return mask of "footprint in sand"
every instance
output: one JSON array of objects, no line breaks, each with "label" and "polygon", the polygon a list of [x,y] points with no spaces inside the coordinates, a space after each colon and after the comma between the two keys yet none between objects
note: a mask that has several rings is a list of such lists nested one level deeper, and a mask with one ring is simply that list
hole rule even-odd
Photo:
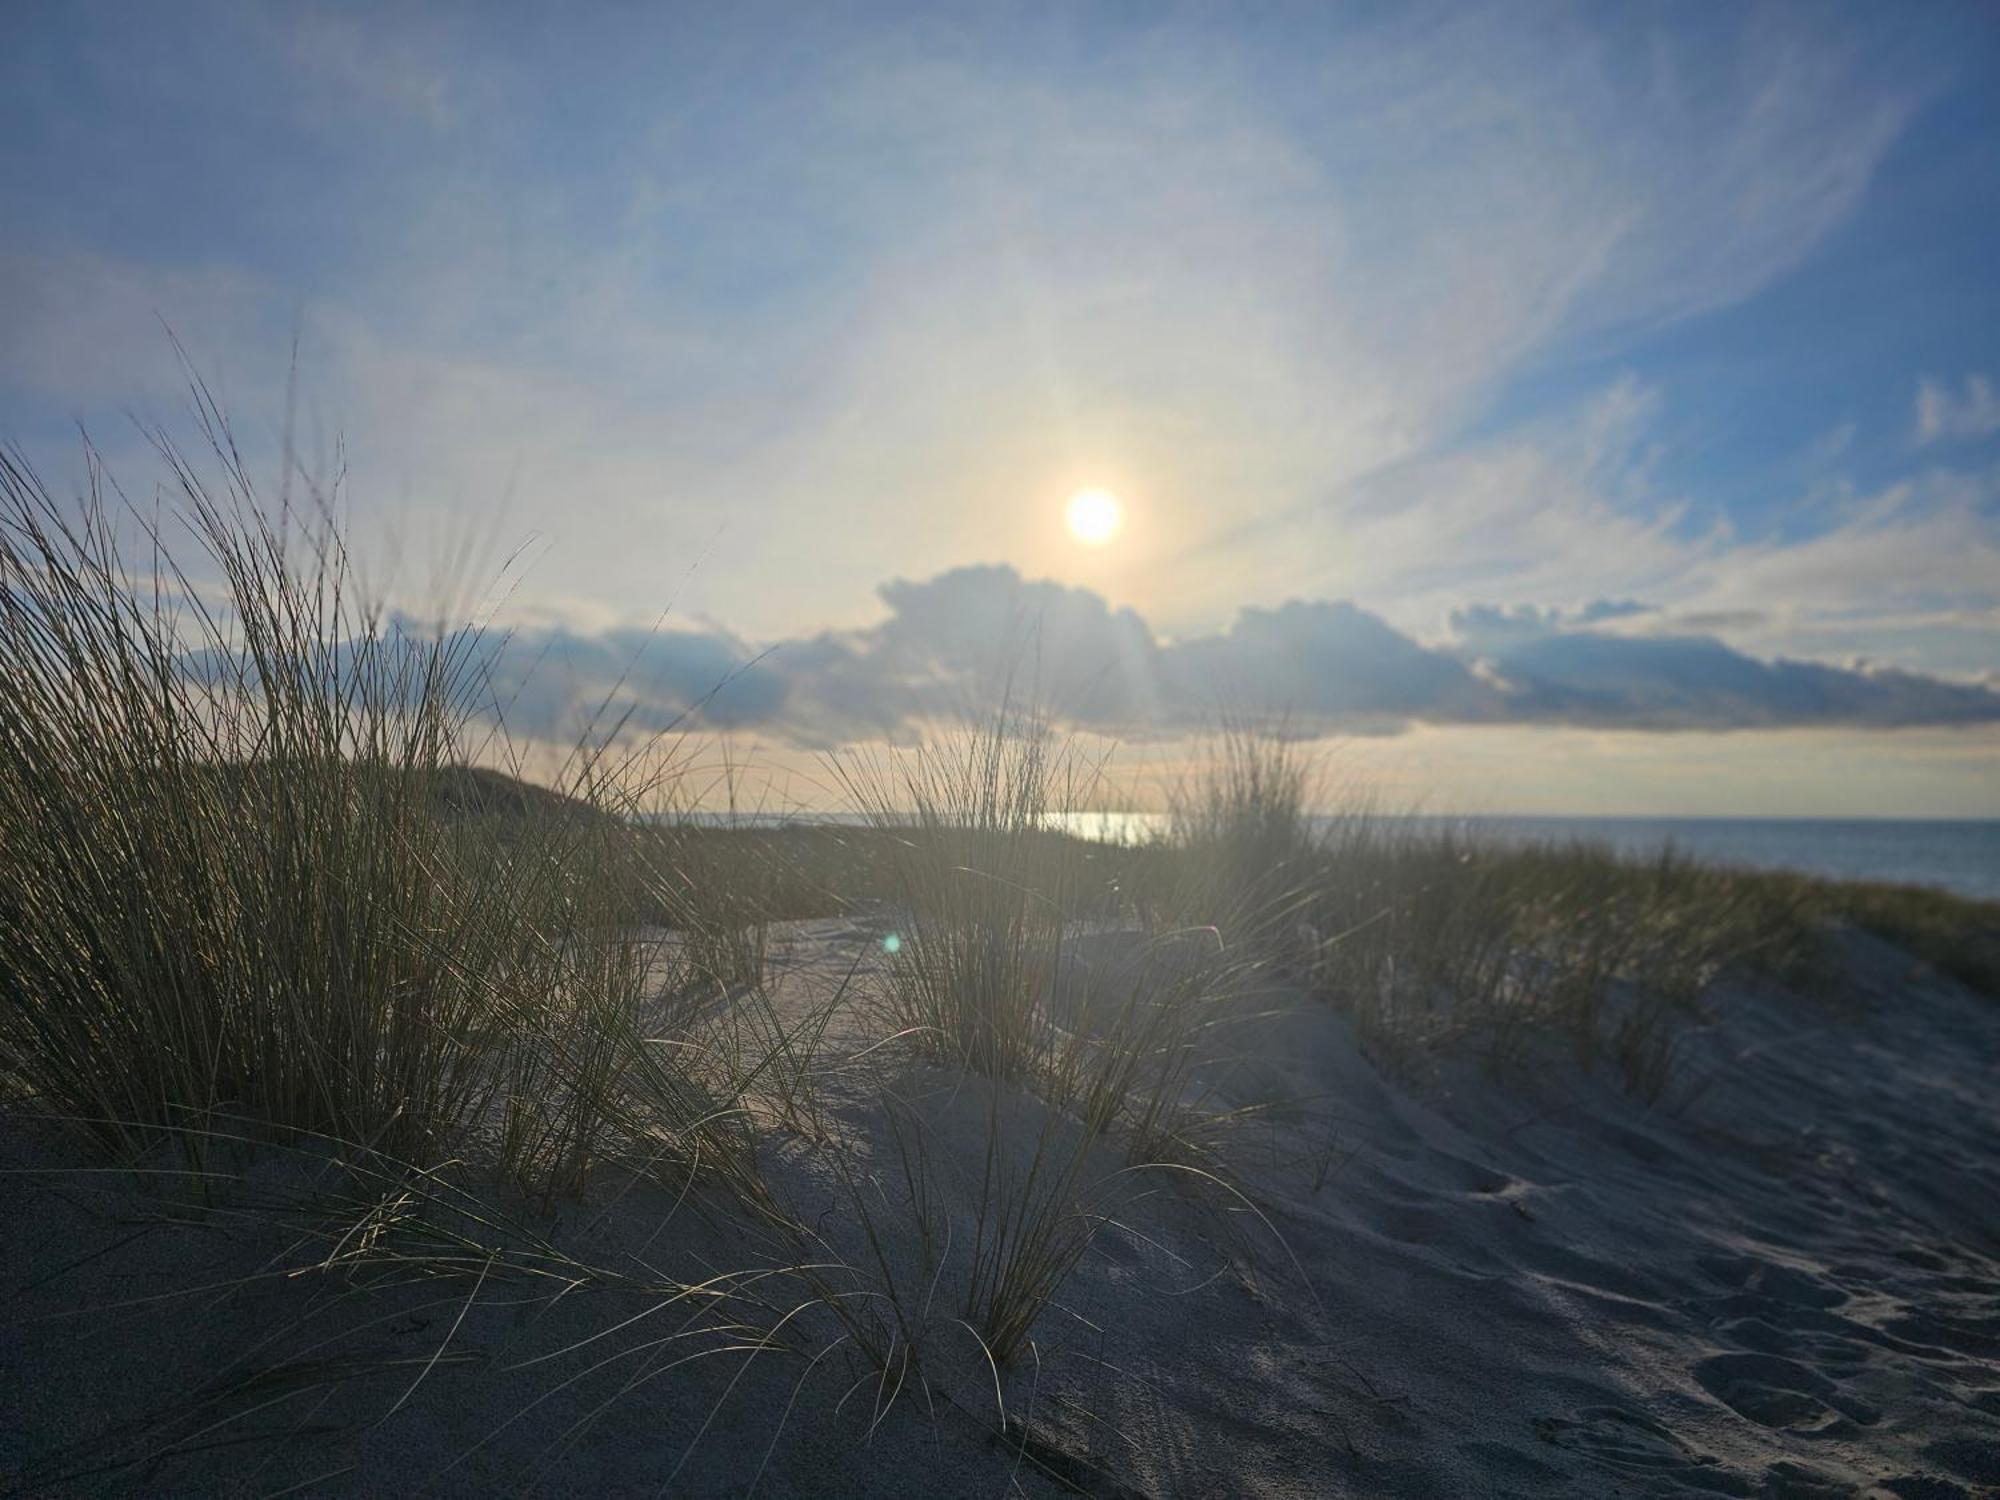
[{"label": "footprint in sand", "polygon": [[1846,1419],[1867,1427],[1880,1419],[1875,1409],[1844,1395],[1833,1381],[1798,1362],[1772,1354],[1722,1354],[1700,1362],[1693,1371],[1696,1380],[1712,1395],[1748,1419],[1765,1427],[1803,1433],[1823,1431]]},{"label": "footprint in sand", "polygon": [[1859,1493],[1855,1486],[1836,1476],[1810,1466],[1787,1460],[1781,1460],[1768,1466],[1764,1472],[1760,1494],[1764,1500],[1853,1500]]},{"label": "footprint in sand", "polygon": [[1809,1273],[1750,1256],[1717,1255],[1700,1258],[1696,1263],[1702,1271],[1736,1291],[1740,1300],[1754,1300],[1775,1309],[1786,1308],[1831,1309],[1849,1300],[1846,1292]]},{"label": "footprint in sand", "polygon": [[1990,1359],[2000,1355],[2000,1314],[1955,1315],[1950,1312],[1915,1309],[1883,1321],[1882,1330],[1902,1339],[1982,1359]]},{"label": "footprint in sand", "polygon": [[1962,1434],[1942,1439],[1928,1445],[1923,1451],[1925,1457],[1937,1463],[1953,1475],[1982,1487],[1980,1493],[1984,1495],[2000,1494],[2000,1441],[1971,1434]]},{"label": "footprint in sand", "polygon": [[1615,1406],[1581,1407],[1572,1417],[1538,1417],[1532,1424],[1540,1440],[1617,1468],[1641,1470],[1671,1470],[1711,1466],[1720,1462],[1715,1457],[1699,1453],[1665,1426],[1641,1414]]},{"label": "footprint in sand", "polygon": [[1900,1500],[1979,1500],[1972,1492],[1951,1481],[1927,1474],[1920,1474],[1889,1479],[1883,1482],[1877,1487]]}]

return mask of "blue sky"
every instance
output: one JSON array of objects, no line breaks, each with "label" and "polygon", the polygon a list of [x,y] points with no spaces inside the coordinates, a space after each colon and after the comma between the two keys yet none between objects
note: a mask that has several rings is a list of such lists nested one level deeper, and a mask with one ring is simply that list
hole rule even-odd
[{"label": "blue sky", "polygon": [[[293,328],[300,330],[300,443],[310,462],[343,436],[355,533],[387,578],[471,535],[493,565],[534,539],[506,620],[569,666],[551,716],[626,661],[665,719],[697,698],[700,675],[778,648],[706,713],[784,757],[912,727],[1032,638],[1070,673],[1049,689],[1079,728],[1142,743],[1171,741],[1225,697],[1278,703],[1405,794],[1480,810],[2000,813],[2000,22],[1989,5],[656,7],[267,6],[231,4],[9,6],[0,34],[0,432],[59,482],[74,475],[80,419],[130,486],[155,472],[125,413],[173,423],[184,405],[164,320],[222,392],[253,455],[276,449]],[[1086,483],[1121,494],[1128,525],[1111,546],[1084,549],[1061,526],[1062,501]],[[984,621],[977,640],[921,623]]]}]

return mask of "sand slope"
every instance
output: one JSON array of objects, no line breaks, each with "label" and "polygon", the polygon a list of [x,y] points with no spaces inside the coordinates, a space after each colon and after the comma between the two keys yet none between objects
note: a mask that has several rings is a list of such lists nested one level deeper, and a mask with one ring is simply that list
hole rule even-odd
[{"label": "sand slope", "polygon": [[[286,1153],[253,1155],[200,1206],[179,1186],[92,1174],[18,1121],[1,1136],[12,1168],[0,1233],[0,1475],[10,1492],[740,1494],[761,1468],[763,1494],[1360,1496],[1973,1495],[2000,1491],[2000,1009],[1858,935],[1845,941],[1854,994],[1839,1001],[1735,985],[1707,997],[1716,1024],[1692,1039],[1667,1100],[1651,1108],[1554,1048],[1501,1079],[1456,1062],[1392,1080],[1363,1057],[1347,1024],[1323,1007],[1276,990],[1246,997],[1230,1060],[1207,1076],[1212,1107],[1268,1106],[1222,1139],[1244,1202],[1183,1171],[1130,1172],[1116,1142],[1083,1142],[1035,1101],[879,1051],[831,1073],[806,1129],[773,1133],[765,1167],[775,1195],[849,1268],[823,1280],[880,1309],[889,1286],[925,1316],[922,1376],[885,1380],[811,1307],[791,1322],[805,1352],[745,1359],[679,1304],[639,1285],[564,1294],[525,1274],[534,1237],[620,1275],[681,1278],[797,1258],[770,1233],[655,1189],[633,1188],[549,1215],[503,1204],[519,1228],[484,1226],[485,1277],[383,1284],[381,1267],[288,1276],[326,1253],[300,1236],[333,1177]],[[997,1119],[1008,1139],[1059,1142],[1096,1235],[1001,1386],[958,1321],[985,1141]],[[809,1010],[873,947],[870,931],[824,922],[791,929],[781,949],[780,1006]],[[898,1143],[921,1140],[930,1239],[916,1233]],[[829,1034],[829,1065],[871,1040],[862,1008],[849,1008]],[[774,1308],[802,1301],[796,1279],[759,1283]],[[178,1446],[190,1450],[94,1475],[93,1465]],[[853,1209],[857,1190],[874,1207],[875,1245]],[[1112,942],[1080,961],[1117,963]]]}]

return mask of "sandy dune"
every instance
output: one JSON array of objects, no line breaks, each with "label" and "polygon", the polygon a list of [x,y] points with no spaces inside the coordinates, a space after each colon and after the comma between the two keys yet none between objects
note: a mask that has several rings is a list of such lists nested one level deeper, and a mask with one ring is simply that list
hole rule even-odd
[{"label": "sandy dune", "polygon": [[[2000,1009],[1860,936],[1844,940],[1853,993],[1836,1001],[1737,985],[1707,997],[1716,1022],[1690,1039],[1668,1097],[1649,1107],[1555,1049],[1497,1078],[1459,1062],[1392,1079],[1365,1058],[1339,1016],[1283,990],[1244,995],[1225,1061],[1204,1076],[1210,1109],[1259,1108],[1217,1138],[1240,1198],[1186,1169],[1130,1170],[1114,1142],[1086,1142],[1033,1099],[864,1048],[871,930],[821,922],[788,930],[778,956],[780,1010],[803,1015],[864,963],[829,1034],[817,1113],[768,1130],[765,1171],[775,1197],[842,1263],[822,1281],[879,1313],[891,1288],[921,1321],[922,1360],[891,1379],[861,1361],[838,1323],[813,1306],[786,1324],[802,1351],[746,1358],[700,1320],[722,1315],[637,1284],[560,1289],[524,1272],[537,1234],[566,1254],[640,1281],[791,1264],[799,1247],[693,1200],[639,1187],[477,1230],[483,1273],[425,1281],[359,1257],[336,1271],[286,1275],[327,1255],[301,1228],[336,1177],[291,1153],[256,1155],[194,1207],[183,1179],[93,1175],[25,1125],[8,1128],[9,1202],[0,1231],[6,1337],[0,1373],[0,1472],[9,1493],[742,1494],[758,1474],[765,1495],[1549,1496],[1952,1496],[2000,1493]],[[994,1171],[1026,1172],[1025,1140],[1049,1142],[1096,1232],[1000,1387],[960,1316],[975,1234],[972,1207],[996,1120],[1007,1145]],[[797,1276],[773,1275],[755,1289],[780,1311],[810,1300]],[[929,1193],[923,1238],[905,1192],[913,1148]],[[1083,948],[1083,971],[1122,961],[1108,938]]]}]

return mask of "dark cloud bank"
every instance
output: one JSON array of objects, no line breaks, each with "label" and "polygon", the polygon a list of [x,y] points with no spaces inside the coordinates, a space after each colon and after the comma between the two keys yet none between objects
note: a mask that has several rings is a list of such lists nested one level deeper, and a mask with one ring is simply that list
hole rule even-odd
[{"label": "dark cloud bank", "polygon": [[1880,728],[2000,722],[2000,692],[1905,671],[1752,658],[1707,635],[1605,631],[1608,622],[1653,613],[1643,604],[1602,602],[1575,612],[1475,606],[1453,613],[1451,643],[1429,648],[1348,602],[1292,601],[1270,608],[1245,608],[1224,632],[1174,641],[1159,639],[1140,616],[1085,589],[1023,579],[1009,566],[975,566],[880,588],[890,618],[875,628],[782,641],[762,651],[719,628],[584,633],[541,627],[490,638],[485,647],[495,694],[516,733],[560,734],[609,699],[641,730],[684,725],[770,732],[809,746],[907,736],[936,718],[988,712],[1008,693],[1070,726],[1131,737],[1168,736],[1212,727],[1220,715],[1272,717],[1296,733],[1394,733],[1412,724],[1547,724],[1661,731],[1826,726]]}]

